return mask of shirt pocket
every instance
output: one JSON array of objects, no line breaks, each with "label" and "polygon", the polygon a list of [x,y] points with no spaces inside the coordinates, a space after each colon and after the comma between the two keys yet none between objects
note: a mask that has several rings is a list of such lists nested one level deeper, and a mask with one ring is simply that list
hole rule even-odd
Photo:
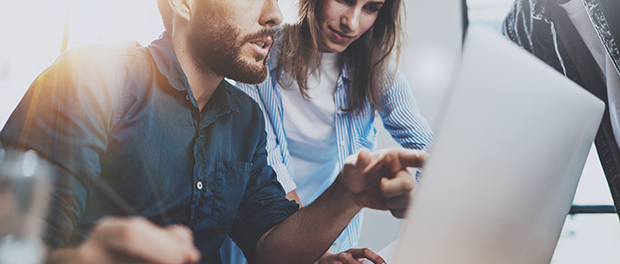
[{"label": "shirt pocket", "polygon": [[216,167],[214,182],[214,197],[213,220],[225,228],[229,229],[236,215],[244,195],[249,178],[251,173],[252,163],[233,161],[218,161]]}]

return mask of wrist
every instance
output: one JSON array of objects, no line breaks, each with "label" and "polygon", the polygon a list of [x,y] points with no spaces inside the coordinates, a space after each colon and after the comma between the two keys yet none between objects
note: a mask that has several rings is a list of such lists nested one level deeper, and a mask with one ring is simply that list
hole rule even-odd
[{"label": "wrist", "polygon": [[355,197],[353,193],[349,191],[346,185],[342,179],[342,175],[340,173],[332,185],[328,190],[332,189],[331,190],[333,195],[336,196],[332,201],[338,201],[340,208],[341,208],[347,211],[358,213],[363,207],[356,202]]}]

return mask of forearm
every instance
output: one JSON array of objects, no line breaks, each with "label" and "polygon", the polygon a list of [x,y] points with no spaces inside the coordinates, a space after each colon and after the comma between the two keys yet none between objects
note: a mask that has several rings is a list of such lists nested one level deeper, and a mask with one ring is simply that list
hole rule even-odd
[{"label": "forearm", "polygon": [[256,254],[257,263],[312,263],[321,257],[344,229],[352,218],[360,211],[361,207],[356,205],[352,198],[347,194],[346,190],[339,177],[321,196],[311,204],[303,208],[263,235],[257,245]]},{"label": "forearm", "polygon": [[406,78],[401,72],[397,72],[395,76],[395,80],[385,97],[385,103],[380,113],[384,126],[395,141],[399,143],[402,147],[410,149],[428,150],[434,139],[433,133],[427,121],[421,114],[417,106],[417,104]]},{"label": "forearm", "polygon": [[416,151],[398,148],[370,154],[367,150],[363,150],[358,153],[347,158],[341,172],[334,183],[314,202],[291,216],[261,236],[256,246],[254,257],[257,263],[311,263],[321,257],[350,221],[363,207],[381,210],[389,210],[397,217],[403,217],[410,200],[411,193],[415,185],[412,175],[407,171],[406,167],[420,167],[426,159],[427,154],[422,151]]}]

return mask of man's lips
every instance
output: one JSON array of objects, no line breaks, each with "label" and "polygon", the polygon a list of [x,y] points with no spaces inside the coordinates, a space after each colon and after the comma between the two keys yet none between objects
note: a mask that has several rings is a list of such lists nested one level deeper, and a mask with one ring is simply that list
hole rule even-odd
[{"label": "man's lips", "polygon": [[270,36],[261,38],[255,39],[253,39],[249,41],[250,46],[259,54],[263,56],[267,56],[271,47],[273,43],[273,38]]}]

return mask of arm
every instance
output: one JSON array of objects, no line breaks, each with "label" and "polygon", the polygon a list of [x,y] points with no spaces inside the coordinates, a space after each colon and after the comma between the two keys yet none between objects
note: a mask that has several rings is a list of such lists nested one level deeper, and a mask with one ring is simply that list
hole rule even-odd
[{"label": "arm", "polygon": [[[367,248],[354,248],[335,254],[331,253],[328,249],[314,264],[344,263],[359,263],[358,259],[368,259],[375,263],[380,264],[385,262],[380,256],[373,251]],[[302,208],[303,206],[297,193],[294,189],[293,191],[287,193],[286,197],[288,200],[297,202]]]},{"label": "arm", "polygon": [[385,128],[391,134],[392,138],[405,148],[411,149],[424,150],[428,151],[434,139],[434,136],[425,118],[420,114],[410,86],[406,78],[400,71],[396,71],[394,75],[388,74],[383,78],[393,81],[387,82],[389,85],[386,91],[383,107],[380,112],[381,117]]},{"label": "arm", "polygon": [[194,263],[200,261],[200,252],[195,248],[191,231],[185,227],[177,226],[162,228],[156,226],[143,218],[108,218],[100,221],[86,241],[77,248],[65,248],[52,251],[47,261],[48,264],[83,264],[94,263],[101,264],[134,263],[175,264]]},{"label": "arm", "polygon": [[43,72],[33,83],[0,134],[0,140],[4,148],[33,149],[52,163],[53,191],[50,196],[50,213],[45,220],[44,242],[49,246],[48,263],[133,263],[142,260],[152,263],[183,263],[187,261],[197,261],[199,255],[193,246],[191,235],[185,228],[173,227],[162,229],[141,218],[123,219],[111,219],[100,221],[89,237],[79,247],[74,247],[76,236],[75,229],[86,208],[86,202],[92,194],[91,188],[79,176],[86,174],[98,176],[101,171],[100,160],[107,150],[107,134],[113,125],[118,107],[119,90],[117,69],[107,53],[94,47],[85,47],[63,53],[52,66]]},{"label": "arm", "polygon": [[311,263],[319,258],[329,247],[352,218],[364,207],[383,210],[391,210],[396,217],[403,217],[408,204],[415,183],[412,176],[404,167],[420,167],[426,156],[423,152],[400,149],[395,149],[387,152],[371,155],[366,151],[360,152],[358,156],[351,156],[336,180],[316,201],[289,217],[284,221],[264,234],[257,245],[256,252],[257,263]]},{"label": "arm", "polygon": [[84,212],[86,201],[93,191],[78,177],[83,174],[98,175],[101,170],[99,162],[107,147],[107,132],[111,126],[118,95],[115,70],[108,56],[95,47],[86,47],[64,53],[35,80],[11,116],[0,135],[3,147],[23,150],[32,149],[53,164],[54,191],[51,195],[51,214],[46,218],[47,230],[44,241],[54,247],[63,246],[70,238],[77,223]]},{"label": "arm", "polygon": [[[368,259],[374,263],[381,264],[386,262],[379,255],[370,249],[366,248],[353,248],[348,250],[334,254],[328,250],[314,263],[317,264],[344,263],[359,263],[358,259]],[[288,200],[297,202],[302,208],[303,206],[297,193],[294,189],[293,191],[287,193],[286,197]]]}]

